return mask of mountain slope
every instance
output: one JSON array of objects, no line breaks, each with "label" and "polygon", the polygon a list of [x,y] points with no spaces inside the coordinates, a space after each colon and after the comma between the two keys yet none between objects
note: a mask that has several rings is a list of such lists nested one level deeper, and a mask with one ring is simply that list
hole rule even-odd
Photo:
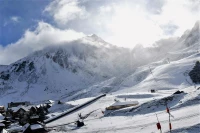
[{"label": "mountain slope", "polygon": [[[131,91],[135,88],[140,91],[150,89],[155,87],[160,88],[157,84],[157,79],[160,83],[164,80],[166,83],[161,85],[166,87],[166,89],[178,85],[185,84],[185,78],[182,74],[191,67],[192,63],[195,59],[194,58],[186,65],[182,66],[181,61],[186,58],[192,58],[192,56],[198,57],[196,49],[200,46],[198,42],[199,21],[190,32],[189,31],[180,38],[178,38],[158,41],[156,47],[144,48],[138,44],[133,50],[130,50],[112,45],[95,35],[88,36],[78,40],[64,43],[58,46],[49,47],[34,53],[18,61],[7,66],[0,67],[0,88],[1,104],[11,101],[22,101],[27,100],[34,101],[52,99],[56,100],[61,99],[65,100],[76,99],[98,95],[100,93],[110,93],[127,90]],[[168,84],[167,80],[173,77],[174,72],[178,67],[182,67],[184,69],[176,72],[180,79],[172,84],[170,79]],[[143,84],[150,82],[145,87]],[[167,70],[170,74],[165,74]],[[155,81],[155,84],[149,81]],[[189,46],[187,43],[191,42]]]},{"label": "mountain slope", "polygon": [[[129,59],[129,49],[119,48],[107,43],[95,35],[91,35],[79,40],[64,44],[58,47],[50,47],[40,51],[38,51],[4,68],[1,73],[0,84],[1,93],[2,101],[6,100],[11,101],[32,100],[30,101],[36,100],[57,99],[61,97],[66,97],[74,94],[83,89],[87,88],[96,82],[100,82],[106,80],[115,76],[122,75],[130,72],[131,68],[130,61],[124,60],[124,58]],[[41,94],[40,98],[37,94]]]}]

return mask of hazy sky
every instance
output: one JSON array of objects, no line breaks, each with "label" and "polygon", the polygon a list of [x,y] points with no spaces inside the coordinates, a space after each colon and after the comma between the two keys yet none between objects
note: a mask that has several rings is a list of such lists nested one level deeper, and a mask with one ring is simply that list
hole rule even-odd
[{"label": "hazy sky", "polygon": [[137,44],[142,44],[145,46],[149,46],[158,39],[183,35],[184,31],[193,27],[195,23],[200,17],[200,0],[0,0],[0,64],[8,64],[27,55],[32,52],[43,48],[50,45],[55,45],[61,42],[73,40],[94,33],[109,42],[115,45],[132,48]]}]

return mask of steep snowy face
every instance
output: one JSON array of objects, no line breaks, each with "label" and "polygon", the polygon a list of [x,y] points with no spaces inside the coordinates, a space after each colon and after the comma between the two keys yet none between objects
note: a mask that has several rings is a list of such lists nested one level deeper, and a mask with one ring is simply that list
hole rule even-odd
[{"label": "steep snowy face", "polygon": [[198,21],[194,24],[196,25],[193,27],[191,31],[187,31],[180,39],[181,42],[185,44],[185,46],[189,46],[193,45],[198,44],[200,43],[200,21]]},{"label": "steep snowy face", "polygon": [[58,47],[50,47],[40,51],[38,51],[8,66],[1,71],[0,80],[0,86],[1,92],[0,94],[3,100],[7,101],[8,98],[10,101],[19,100],[29,100],[33,101],[36,97],[39,101],[40,100],[64,98],[71,96],[83,89],[87,89],[90,85],[109,79],[109,78],[129,73],[131,69],[130,58],[129,50],[127,49],[117,47],[107,43],[100,38],[95,35],[92,35],[72,42],[68,42]]}]

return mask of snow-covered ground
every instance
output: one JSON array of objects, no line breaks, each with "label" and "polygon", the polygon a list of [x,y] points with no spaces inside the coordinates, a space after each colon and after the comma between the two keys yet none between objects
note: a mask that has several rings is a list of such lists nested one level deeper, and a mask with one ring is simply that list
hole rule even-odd
[{"label": "snow-covered ground", "polygon": [[[59,119],[46,125],[48,127],[53,127],[55,128],[51,132],[82,132],[123,132],[148,133],[146,132],[154,133],[158,132],[156,125],[157,122],[156,113],[158,117],[162,127],[163,132],[169,132],[168,121],[168,115],[166,112],[165,107],[162,103],[160,97],[155,96],[154,99],[150,99],[145,102],[141,94],[140,98],[135,98],[142,102],[136,109],[132,109],[132,107],[127,108],[118,110],[108,114],[102,114],[102,110],[104,111],[106,107],[112,104],[117,96],[111,95],[102,98],[96,102],[72,114]],[[200,90],[196,90],[192,87],[187,88],[187,93],[181,94],[177,94],[173,95],[174,99],[168,102],[170,109],[172,115],[171,120],[173,130],[179,131],[179,129],[183,129],[184,133],[198,133],[200,129],[198,125],[200,122],[200,113],[199,98]],[[54,126],[70,123],[76,121],[78,118],[78,114],[80,113],[84,115],[94,110],[97,110],[86,119],[84,121],[86,125],[80,128],[76,128],[76,125],[73,123],[65,126],[55,127]],[[194,131],[186,131],[191,127],[195,127],[195,129],[190,129]],[[191,103],[186,103],[190,100],[193,100],[193,104]],[[164,94],[160,94],[164,97],[167,96]],[[76,102],[80,104],[80,100]],[[193,96],[195,92],[196,97]],[[127,97],[131,97],[128,94]],[[183,128],[185,128],[185,132]],[[146,95],[143,96],[146,97]]]},{"label": "snow-covered ground", "polygon": [[[86,133],[91,132],[123,132],[146,133],[148,132],[153,133],[157,133],[158,131],[156,125],[157,122],[156,113],[161,124],[163,132],[169,132],[168,115],[166,112],[165,101],[167,101],[169,107],[172,115],[171,120],[172,126],[172,130],[176,132],[187,133],[198,133],[200,130],[199,123],[200,125],[200,92],[199,85],[194,85],[191,80],[187,74],[188,70],[192,69],[195,61],[200,60],[200,55],[196,53],[186,58],[161,65],[152,67],[152,74],[147,74],[146,76],[142,76],[146,66],[141,67],[141,77],[144,77],[141,82],[139,82],[135,85],[131,84],[132,79],[129,77],[122,82],[119,90],[113,93],[111,93],[88,106],[80,110],[50,123],[45,126],[52,127],[49,129],[55,129],[50,132],[84,132]],[[135,107],[130,107],[113,111],[106,111],[105,108],[113,104],[115,100],[124,101],[138,101],[139,105]],[[87,119],[84,120],[86,125],[78,129],[74,123],[78,118],[78,114],[85,115],[95,110]],[[70,104],[77,105],[85,102],[90,99],[86,98],[86,99],[77,100],[69,102]],[[173,94],[178,90],[184,92],[180,94]],[[154,89],[157,91],[155,93],[151,93],[149,89]],[[136,72],[137,77],[139,72]],[[102,111],[106,112],[103,115]],[[68,125],[63,124],[72,123]],[[56,127],[57,125],[64,125],[60,126]],[[131,76],[134,77],[134,74]]]}]

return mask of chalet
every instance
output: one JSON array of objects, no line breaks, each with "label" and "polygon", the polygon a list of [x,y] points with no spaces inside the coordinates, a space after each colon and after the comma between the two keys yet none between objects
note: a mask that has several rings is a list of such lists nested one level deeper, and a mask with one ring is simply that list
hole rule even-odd
[{"label": "chalet", "polygon": [[6,117],[1,114],[0,115],[0,122],[2,125],[3,123],[5,127],[9,126],[11,122],[6,119]]},{"label": "chalet", "polygon": [[0,133],[9,133],[6,129],[2,129],[1,131],[0,129]]},{"label": "chalet", "polygon": [[35,106],[29,106],[28,108],[30,112],[30,116],[31,115],[37,114],[37,107]]},{"label": "chalet", "polygon": [[10,108],[11,112],[13,118],[18,118],[24,115],[29,113],[29,111],[26,107],[22,106],[17,106],[19,107],[14,107]]},{"label": "chalet", "polygon": [[0,132],[4,129],[5,125],[2,123],[0,123]]},{"label": "chalet", "polygon": [[8,103],[8,108],[16,107],[22,105],[26,105],[26,106],[30,105],[30,102],[26,101],[24,102],[14,102]]},{"label": "chalet", "polygon": [[106,108],[106,110],[115,110],[128,107],[135,106],[139,104],[139,102],[137,101],[130,101],[126,102],[117,102]]},{"label": "chalet", "polygon": [[10,133],[5,130],[5,125],[2,123],[0,123],[0,133]]},{"label": "chalet", "polygon": [[5,125],[5,128],[9,127],[11,123],[10,121],[2,120],[0,120],[0,124],[1,123]]}]

